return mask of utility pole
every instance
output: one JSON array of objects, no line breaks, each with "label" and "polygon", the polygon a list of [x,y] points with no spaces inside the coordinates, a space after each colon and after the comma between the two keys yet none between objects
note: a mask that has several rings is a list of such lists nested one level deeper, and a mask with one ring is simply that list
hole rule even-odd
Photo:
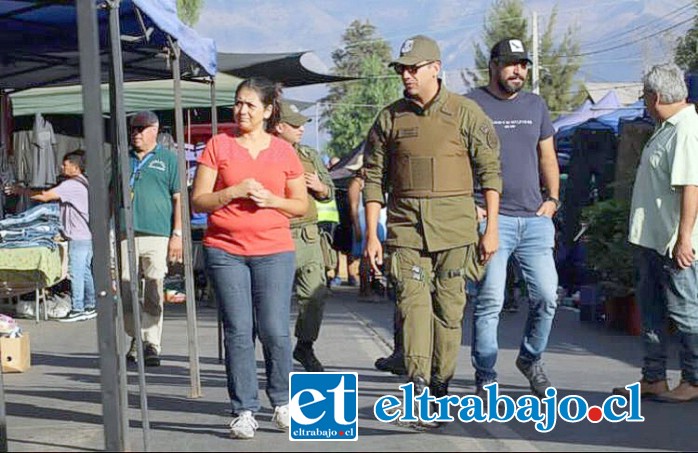
[{"label": "utility pole", "polygon": [[316,144],[315,149],[318,153],[322,153],[321,152],[319,145],[319,133],[320,111],[320,102],[316,102],[315,107],[315,125]]},{"label": "utility pole", "polygon": [[536,94],[540,94],[540,83],[539,74],[540,70],[539,55],[539,41],[538,18],[537,12],[533,10],[532,15],[532,85],[532,92]]}]

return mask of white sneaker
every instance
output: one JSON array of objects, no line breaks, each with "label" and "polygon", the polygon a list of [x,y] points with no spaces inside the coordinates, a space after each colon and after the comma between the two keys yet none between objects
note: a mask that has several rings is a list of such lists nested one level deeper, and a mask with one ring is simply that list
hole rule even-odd
[{"label": "white sneaker", "polygon": [[255,433],[259,426],[251,411],[241,411],[239,415],[230,422],[230,437],[238,439],[251,439],[254,437]]},{"label": "white sneaker", "polygon": [[286,430],[290,427],[290,422],[289,405],[284,405],[275,407],[273,416],[272,420],[280,430]]}]

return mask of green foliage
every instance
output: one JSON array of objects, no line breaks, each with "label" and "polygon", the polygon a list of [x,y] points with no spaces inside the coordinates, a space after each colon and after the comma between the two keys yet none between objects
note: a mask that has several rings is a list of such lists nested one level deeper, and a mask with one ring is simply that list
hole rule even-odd
[{"label": "green foliage", "polygon": [[633,261],[632,246],[627,242],[630,207],[628,201],[606,200],[584,208],[582,214],[582,221],[590,226],[585,234],[588,256],[588,261],[593,269],[599,272],[604,287],[610,296],[624,296],[631,293],[635,284],[635,272]]},{"label": "green foliage", "polygon": [[479,43],[474,43],[475,61],[475,70],[468,70],[464,76],[469,86],[475,87],[487,84],[488,75],[489,51],[494,44],[505,38],[518,38],[523,40],[528,49],[531,44],[531,37],[528,32],[528,21],[524,15],[522,0],[496,0],[492,5],[485,18],[482,35],[483,46]]},{"label": "green foliage", "polygon": [[204,0],[177,0],[177,5],[178,15],[180,19],[186,24],[190,26],[194,26],[198,22],[202,8],[203,8]]},{"label": "green foliage", "polygon": [[342,37],[343,47],[335,50],[332,54],[334,65],[333,73],[338,75],[366,77],[365,79],[333,85],[328,95],[321,101],[324,105],[323,125],[331,135],[326,151],[329,155],[342,157],[360,144],[365,137],[375,117],[382,107],[395,100],[399,95],[400,81],[387,66],[391,59],[391,50],[389,44],[377,35],[376,27],[367,22],[355,20],[349,26]]},{"label": "green foliage", "polygon": [[[675,51],[675,63],[685,71],[690,72],[698,72],[698,15],[697,15],[692,26],[684,36],[680,37],[677,41],[677,45]],[[695,10],[698,11],[698,0],[695,1]]]},{"label": "green foliage", "polygon": [[560,112],[572,110],[582,103],[587,95],[578,84],[576,91],[571,88],[575,85],[575,77],[581,65],[581,58],[568,56],[580,54],[580,47],[574,28],[568,28],[562,37],[560,43],[556,46],[553,34],[553,28],[557,18],[557,5],[552,11],[546,28],[541,38],[540,51],[540,64],[542,68],[540,86],[540,94],[546,100],[549,110],[553,112]]},{"label": "green foliage", "polygon": [[[539,27],[542,31],[539,48],[540,76],[540,92],[552,112],[566,111],[574,108],[584,100],[585,93],[577,86],[575,91],[575,78],[581,64],[581,57],[570,57],[579,53],[579,42],[576,35],[576,28],[569,27],[557,44],[553,33],[557,19],[557,5],[550,14],[547,25]],[[489,49],[500,40],[511,37],[522,39],[530,52],[532,47],[532,36],[529,30],[529,24],[524,12],[524,4],[522,0],[495,0],[487,14],[483,25],[482,44],[475,42],[475,70],[466,70],[461,76],[468,88],[488,84]],[[530,89],[531,75],[530,71],[526,89]]]}]

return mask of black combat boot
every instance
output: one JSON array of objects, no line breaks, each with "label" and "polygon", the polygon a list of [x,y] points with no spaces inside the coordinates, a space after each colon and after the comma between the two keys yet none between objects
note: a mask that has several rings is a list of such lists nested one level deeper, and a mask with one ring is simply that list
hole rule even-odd
[{"label": "black combat boot", "polygon": [[293,358],[300,363],[307,372],[324,372],[324,367],[314,354],[312,342],[304,342],[298,341],[298,342],[293,352]]}]

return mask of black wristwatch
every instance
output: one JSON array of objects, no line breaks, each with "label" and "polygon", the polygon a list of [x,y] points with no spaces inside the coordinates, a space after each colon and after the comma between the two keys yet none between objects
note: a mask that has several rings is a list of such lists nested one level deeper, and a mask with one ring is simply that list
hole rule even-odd
[{"label": "black wristwatch", "polygon": [[562,206],[562,204],[560,200],[556,198],[551,196],[547,196],[544,201],[550,201],[554,203],[556,211],[559,211]]}]

